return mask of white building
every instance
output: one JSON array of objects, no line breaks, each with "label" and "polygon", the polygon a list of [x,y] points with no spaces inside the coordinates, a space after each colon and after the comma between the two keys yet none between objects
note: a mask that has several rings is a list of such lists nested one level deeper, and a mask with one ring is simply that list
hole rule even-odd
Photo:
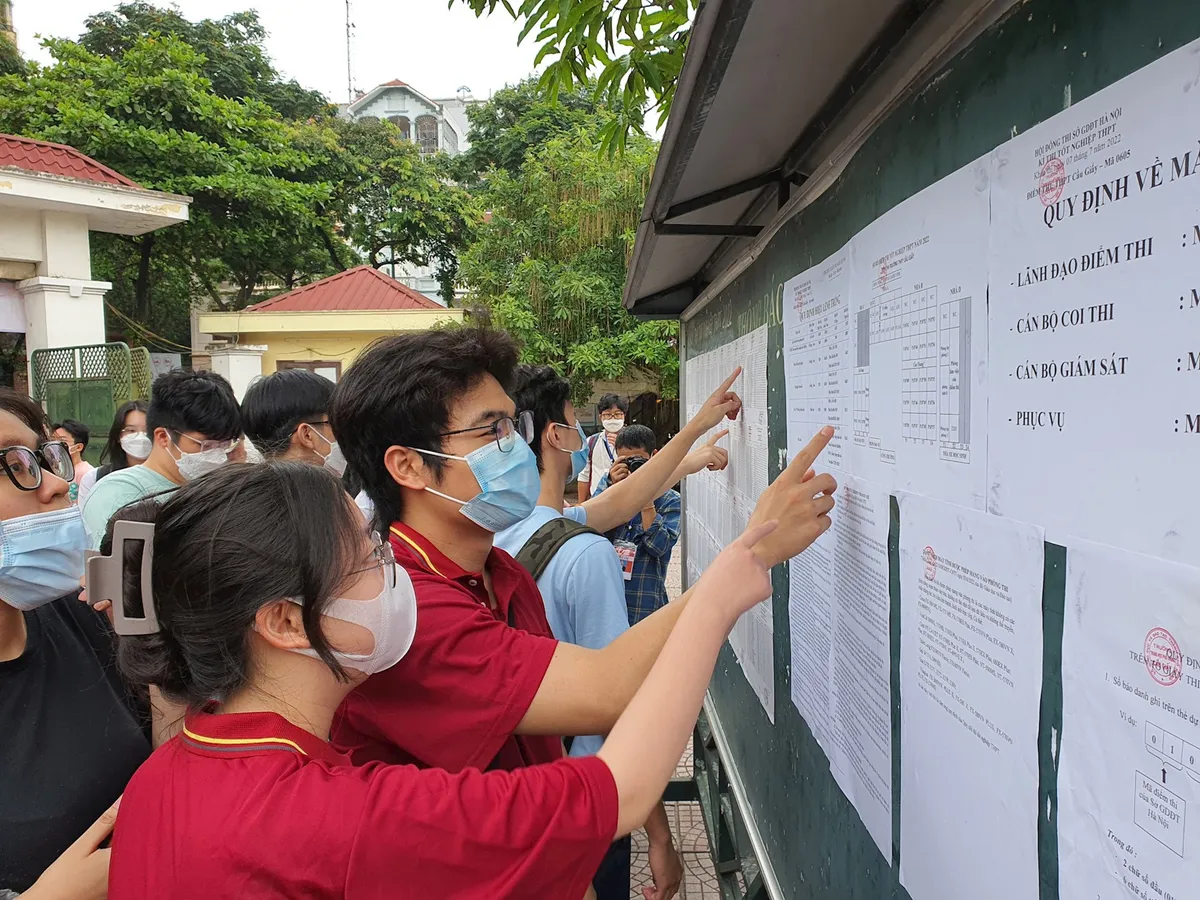
[{"label": "white building", "polygon": [[372,118],[385,119],[396,125],[406,139],[416,142],[423,154],[446,153],[451,156],[457,156],[469,147],[468,135],[469,127],[466,111],[468,107],[477,103],[465,89],[460,97],[439,99],[429,98],[403,81],[393,80],[380,85],[361,95],[352,103],[341,106],[341,114],[352,119]]}]

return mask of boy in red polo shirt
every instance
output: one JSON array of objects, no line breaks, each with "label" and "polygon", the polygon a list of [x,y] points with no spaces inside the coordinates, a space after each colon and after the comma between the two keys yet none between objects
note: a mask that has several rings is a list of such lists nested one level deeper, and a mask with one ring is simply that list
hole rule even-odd
[{"label": "boy in red polo shirt", "polygon": [[[532,513],[540,488],[536,463],[526,443],[533,428],[506,392],[517,363],[518,349],[507,333],[477,326],[394,336],[377,342],[358,358],[336,389],[329,416],[340,446],[373,501],[379,522],[388,523],[396,558],[410,574],[416,596],[419,622],[412,649],[398,665],[370,679],[347,698],[334,721],[333,742],[357,761],[380,760],[459,770],[469,767],[511,769],[562,757],[561,735],[607,734],[653,664],[689,595],[667,605],[600,651],[555,642],[535,582],[510,556],[492,547],[493,534]],[[740,400],[727,390],[740,369],[710,398],[691,422],[637,473],[588,502],[588,524],[601,531],[626,521],[680,475],[681,462],[695,440],[740,409]],[[828,523],[814,512],[836,488],[831,476],[806,477],[780,478],[762,497],[752,522],[778,519],[781,526],[755,549],[770,566],[802,551]],[[833,433],[827,428],[794,462],[804,473]],[[714,458],[710,454],[692,462],[700,469]]]}]

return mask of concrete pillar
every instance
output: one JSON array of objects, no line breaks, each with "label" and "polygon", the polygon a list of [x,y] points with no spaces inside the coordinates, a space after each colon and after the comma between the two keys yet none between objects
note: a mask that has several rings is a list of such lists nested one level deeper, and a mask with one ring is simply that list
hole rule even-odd
[{"label": "concrete pillar", "polygon": [[239,404],[252,381],[262,375],[262,357],[268,348],[264,345],[234,345],[211,350],[211,363],[210,370],[224,377],[231,385]]},{"label": "concrete pillar", "polygon": [[88,220],[84,215],[54,212],[42,212],[42,232],[43,254],[38,267],[38,276],[87,280],[91,279]]},{"label": "concrete pillar", "polygon": [[101,344],[106,340],[103,297],[112,284],[81,279],[38,276],[17,282],[16,287],[24,299],[26,356],[32,358],[33,351],[49,348]]}]

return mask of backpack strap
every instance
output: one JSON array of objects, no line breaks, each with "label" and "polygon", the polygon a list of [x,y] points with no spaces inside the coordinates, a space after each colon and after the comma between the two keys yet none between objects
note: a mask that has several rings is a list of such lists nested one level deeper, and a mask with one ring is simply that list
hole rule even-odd
[{"label": "backpack strap", "polygon": [[112,464],[105,464],[97,470],[95,481],[97,482],[107,475],[111,473],[112,469]]},{"label": "backpack strap", "polygon": [[599,535],[594,529],[565,517],[557,517],[539,528],[527,541],[515,557],[516,561],[529,571],[535,581],[541,576],[559,549],[571,538],[587,533]]}]

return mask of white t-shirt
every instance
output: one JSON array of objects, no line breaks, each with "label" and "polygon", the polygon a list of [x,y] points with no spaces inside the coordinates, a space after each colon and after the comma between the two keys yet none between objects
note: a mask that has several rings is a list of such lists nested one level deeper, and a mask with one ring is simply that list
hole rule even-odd
[{"label": "white t-shirt", "polygon": [[600,478],[608,472],[615,460],[616,452],[611,445],[615,442],[615,436],[602,431],[596,439],[587,464],[585,465],[578,478],[578,482],[587,483],[593,487],[597,484]]}]

